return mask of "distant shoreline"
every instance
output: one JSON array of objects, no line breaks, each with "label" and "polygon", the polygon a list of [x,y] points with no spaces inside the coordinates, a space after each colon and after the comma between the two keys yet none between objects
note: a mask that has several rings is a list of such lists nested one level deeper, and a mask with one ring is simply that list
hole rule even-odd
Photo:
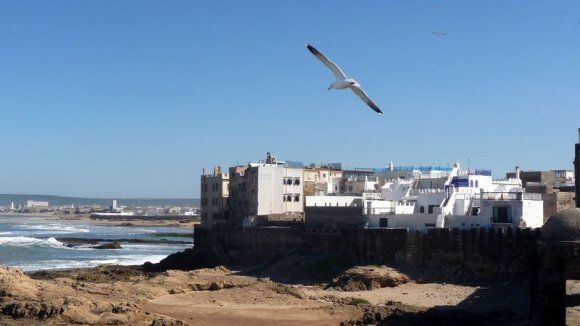
[{"label": "distant shoreline", "polygon": [[0,216],[9,216],[22,217],[24,222],[32,221],[27,218],[35,218],[34,221],[39,223],[38,217],[42,218],[41,222],[51,223],[57,221],[65,223],[84,223],[98,225],[125,226],[148,227],[169,227],[192,228],[201,222],[193,221],[187,221],[189,222],[170,220],[160,220],[136,219],[130,215],[126,220],[119,216],[119,219],[110,220],[104,219],[93,219],[87,214],[78,215],[72,214],[56,214],[52,212],[40,213],[24,213],[4,212],[0,212]]},{"label": "distant shoreline", "polygon": [[9,206],[13,203],[16,205],[25,205],[28,200],[43,201],[49,202],[50,206],[87,206],[98,205],[104,207],[110,207],[112,200],[116,200],[120,206],[137,207],[159,206],[163,207],[167,206],[170,207],[174,206],[183,207],[199,207],[200,203],[200,198],[118,198],[100,198],[78,197],[74,197],[51,195],[27,194],[0,194],[0,206]]}]

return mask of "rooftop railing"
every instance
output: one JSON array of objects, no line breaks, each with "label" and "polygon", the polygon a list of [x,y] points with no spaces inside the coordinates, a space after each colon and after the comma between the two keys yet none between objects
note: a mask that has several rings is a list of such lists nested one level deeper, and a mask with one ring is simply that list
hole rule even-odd
[{"label": "rooftop railing", "polygon": [[481,194],[481,199],[486,200],[542,200],[542,195],[538,193],[533,193],[511,192],[485,192]]},{"label": "rooftop railing", "polygon": [[492,174],[491,170],[485,169],[461,169],[458,171],[458,175],[476,175],[487,176],[491,176]]}]

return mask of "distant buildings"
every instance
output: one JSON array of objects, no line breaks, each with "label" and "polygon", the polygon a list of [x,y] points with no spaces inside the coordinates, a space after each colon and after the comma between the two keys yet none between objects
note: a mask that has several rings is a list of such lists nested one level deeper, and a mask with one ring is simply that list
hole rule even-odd
[{"label": "distant buildings", "polygon": [[49,202],[47,201],[43,201],[27,200],[26,207],[29,208],[49,208]]},{"label": "distant buildings", "polygon": [[207,174],[204,168],[201,178],[201,197],[200,201],[201,207],[201,218],[203,225],[210,228],[218,225],[222,225],[226,223],[229,217],[229,209],[228,205],[229,191],[229,176],[227,173],[223,173],[221,166],[216,166],[214,169],[213,174]]},{"label": "distant buildings", "polygon": [[518,169],[515,178],[504,180],[492,180],[491,170],[477,169],[462,169],[458,162],[451,169],[438,167],[421,167],[409,171],[408,176],[400,176],[395,179],[389,179],[390,172],[398,172],[394,170],[386,172],[387,180],[380,190],[381,194],[380,199],[365,201],[363,213],[368,227],[400,227],[418,230],[432,227],[469,229],[482,227],[486,228],[527,227],[537,228],[543,225],[542,203],[540,195],[526,193],[522,188]]},{"label": "distant buildings", "polygon": [[[571,170],[550,170],[548,171],[521,171],[520,176],[523,188],[529,193],[541,194],[544,205],[543,210],[544,220],[560,211],[569,208],[575,207],[574,178],[574,172]],[[515,173],[507,173],[505,177],[510,178],[515,177]]]},{"label": "distant buildings", "polygon": [[[311,227],[392,228],[407,228],[413,230],[421,230],[434,227],[450,228],[509,227],[540,227],[543,223],[543,203],[541,194],[526,191],[522,184],[522,174],[517,168],[514,175],[504,180],[493,180],[490,170],[462,169],[458,162],[452,167],[429,166],[423,167],[396,167],[390,162],[387,168],[371,169],[343,169],[339,163],[304,166],[296,163],[279,161],[269,152],[265,160],[229,168],[229,173],[224,174],[218,165],[210,176],[204,172],[201,177],[202,227],[211,228],[221,225],[235,228],[299,224],[304,224]],[[554,180],[561,180],[560,184],[567,184],[570,174],[566,171],[553,171]]]}]

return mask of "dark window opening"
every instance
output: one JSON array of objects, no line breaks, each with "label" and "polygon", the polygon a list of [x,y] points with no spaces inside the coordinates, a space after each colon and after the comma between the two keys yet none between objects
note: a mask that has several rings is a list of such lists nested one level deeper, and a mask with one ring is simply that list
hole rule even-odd
[{"label": "dark window opening", "polygon": [[388,218],[379,218],[379,227],[388,227]]},{"label": "dark window opening", "polygon": [[495,223],[511,223],[512,221],[511,211],[511,207],[507,206],[494,206],[493,209],[493,213],[492,222]]},{"label": "dark window opening", "polygon": [[436,205],[428,205],[428,212],[429,214],[433,214],[433,208],[438,206]]}]

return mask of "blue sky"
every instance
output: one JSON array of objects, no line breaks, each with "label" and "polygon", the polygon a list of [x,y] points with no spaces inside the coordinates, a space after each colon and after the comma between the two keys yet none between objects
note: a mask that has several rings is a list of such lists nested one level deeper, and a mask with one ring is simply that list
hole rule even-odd
[{"label": "blue sky", "polygon": [[[347,166],[382,167],[391,161],[398,165],[444,165],[459,161],[465,166],[492,169],[494,177],[502,177],[517,164],[524,170],[572,169],[573,144],[577,142],[580,118],[580,1],[332,1],[332,8],[322,1],[54,1],[0,1],[0,100],[1,126],[0,193],[27,193],[93,197],[199,197],[199,172],[218,164],[230,166],[264,158],[268,150],[280,159],[307,162],[341,162]],[[334,76],[304,48],[305,43],[313,44],[342,67],[346,74],[358,80],[386,115],[380,116],[368,108],[350,90],[326,91]]]}]

